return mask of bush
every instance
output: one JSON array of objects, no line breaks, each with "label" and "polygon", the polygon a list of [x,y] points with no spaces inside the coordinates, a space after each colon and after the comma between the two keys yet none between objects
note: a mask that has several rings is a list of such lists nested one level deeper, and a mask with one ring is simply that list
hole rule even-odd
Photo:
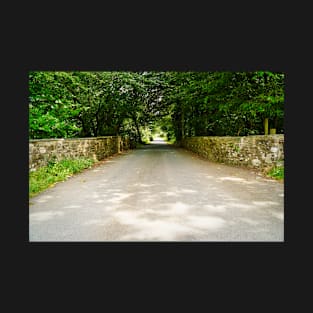
[{"label": "bush", "polygon": [[280,180],[280,179],[284,179],[284,167],[282,166],[276,166],[269,170],[270,171],[266,174],[269,176]]}]

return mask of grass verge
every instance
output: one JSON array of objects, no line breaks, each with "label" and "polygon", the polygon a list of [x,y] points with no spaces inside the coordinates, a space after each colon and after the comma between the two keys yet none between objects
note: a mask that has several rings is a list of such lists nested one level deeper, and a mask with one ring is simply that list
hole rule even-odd
[{"label": "grass verge", "polygon": [[267,176],[272,177],[270,178],[274,178],[278,180],[284,180],[284,167],[282,166],[278,166],[280,167],[274,167],[267,172]]},{"label": "grass verge", "polygon": [[77,159],[66,159],[59,161],[50,161],[47,166],[42,167],[37,170],[29,173],[29,196],[30,198],[36,195],[46,189],[52,186],[57,182],[63,181],[74,174],[79,172],[84,169],[89,168],[93,165],[95,161],[91,159],[81,158]]}]

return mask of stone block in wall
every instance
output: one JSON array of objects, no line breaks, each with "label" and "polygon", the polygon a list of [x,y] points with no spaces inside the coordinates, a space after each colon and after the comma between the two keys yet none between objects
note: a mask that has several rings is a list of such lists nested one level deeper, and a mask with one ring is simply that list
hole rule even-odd
[{"label": "stone block in wall", "polygon": [[252,159],[251,162],[252,166],[257,167],[259,167],[261,163],[262,162],[258,159]]}]

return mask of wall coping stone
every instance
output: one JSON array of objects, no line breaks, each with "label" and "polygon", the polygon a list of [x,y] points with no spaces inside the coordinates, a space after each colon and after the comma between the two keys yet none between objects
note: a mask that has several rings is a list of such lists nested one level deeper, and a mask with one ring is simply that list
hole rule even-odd
[{"label": "wall coping stone", "polygon": [[69,140],[84,140],[88,139],[89,140],[93,140],[105,138],[116,138],[120,136],[100,136],[98,137],[88,137],[70,138],[57,138],[39,139],[29,139],[29,142],[35,142],[52,141]]}]

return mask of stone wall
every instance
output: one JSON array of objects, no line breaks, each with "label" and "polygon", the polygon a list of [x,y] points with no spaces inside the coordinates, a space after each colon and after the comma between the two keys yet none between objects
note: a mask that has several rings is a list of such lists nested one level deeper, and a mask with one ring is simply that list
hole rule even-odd
[{"label": "stone wall", "polygon": [[214,136],[206,137],[194,137],[186,138],[181,142],[181,146],[198,154],[214,162],[221,162],[226,164],[244,166],[251,168],[267,169],[276,166],[283,165],[284,159],[284,134],[276,134],[274,135],[261,135],[237,137],[229,137],[225,136],[221,137]]},{"label": "stone wall", "polygon": [[130,148],[130,143],[128,139],[123,139],[118,136],[107,136],[105,137],[77,138],[65,139],[47,139],[29,140],[29,170],[32,171],[37,169],[42,166],[46,165],[51,160],[60,160],[66,158],[73,158],[84,157],[91,158],[98,161],[114,154]]}]

